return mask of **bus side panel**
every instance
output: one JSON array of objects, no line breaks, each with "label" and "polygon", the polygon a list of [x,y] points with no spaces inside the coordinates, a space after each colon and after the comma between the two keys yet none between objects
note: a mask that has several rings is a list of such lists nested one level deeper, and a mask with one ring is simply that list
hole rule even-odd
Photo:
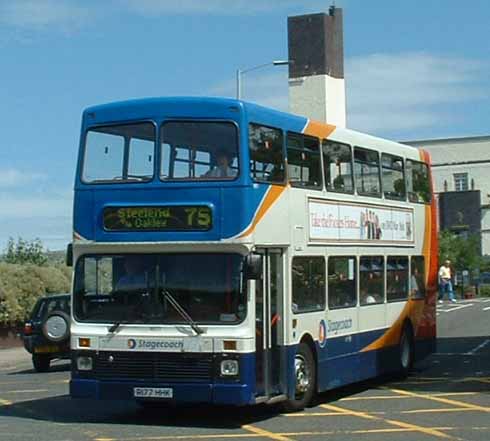
[{"label": "bus side panel", "polygon": [[357,335],[351,334],[332,338],[327,338],[326,345],[322,350],[317,344],[318,362],[318,390],[321,391],[339,387],[359,380],[359,358],[356,347]]},{"label": "bus side panel", "polygon": [[88,190],[84,191],[78,190],[74,199],[74,204],[73,223],[74,233],[76,233],[83,238],[89,240],[93,240],[95,236],[95,229],[96,223],[93,214],[93,190]]},{"label": "bus side panel", "polygon": [[[359,352],[359,380],[363,380],[377,376],[389,370],[393,363],[393,355],[391,352],[390,348],[381,348],[383,349],[364,352]],[[386,329],[378,329],[378,330],[363,332],[359,334],[360,349],[361,348],[365,347],[382,336],[386,331]]]}]

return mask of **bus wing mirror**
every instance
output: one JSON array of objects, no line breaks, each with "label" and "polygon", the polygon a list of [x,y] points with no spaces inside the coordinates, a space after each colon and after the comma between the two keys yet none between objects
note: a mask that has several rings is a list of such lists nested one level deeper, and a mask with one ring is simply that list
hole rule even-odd
[{"label": "bus wing mirror", "polygon": [[255,254],[249,254],[244,261],[244,274],[246,279],[251,280],[259,280],[262,276],[262,256]]},{"label": "bus wing mirror", "polygon": [[66,258],[66,264],[68,267],[72,267],[73,265],[73,244],[71,243],[67,245]]}]

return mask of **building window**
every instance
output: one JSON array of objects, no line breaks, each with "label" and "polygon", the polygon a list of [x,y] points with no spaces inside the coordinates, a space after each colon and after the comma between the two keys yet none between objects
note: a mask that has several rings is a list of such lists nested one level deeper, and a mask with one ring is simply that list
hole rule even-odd
[{"label": "building window", "polygon": [[458,174],[454,174],[455,191],[467,191],[468,189],[468,174],[466,173],[456,173]]}]

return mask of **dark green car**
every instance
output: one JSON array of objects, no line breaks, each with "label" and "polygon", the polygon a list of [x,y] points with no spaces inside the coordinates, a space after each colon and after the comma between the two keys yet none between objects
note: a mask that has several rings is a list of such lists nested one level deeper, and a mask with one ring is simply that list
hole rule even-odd
[{"label": "dark green car", "polygon": [[45,372],[49,370],[51,360],[56,359],[70,359],[70,294],[58,294],[40,298],[35,305],[33,309],[29,320],[25,323],[23,335],[24,348],[31,354],[34,368],[37,372]]}]

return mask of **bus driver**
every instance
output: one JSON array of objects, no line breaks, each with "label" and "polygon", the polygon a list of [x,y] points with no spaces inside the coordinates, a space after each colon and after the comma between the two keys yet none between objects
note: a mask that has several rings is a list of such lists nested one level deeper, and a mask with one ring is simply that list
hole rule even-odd
[{"label": "bus driver", "polygon": [[236,169],[231,168],[230,165],[231,162],[229,154],[226,150],[222,149],[217,151],[216,156],[216,165],[206,173],[202,177],[214,177],[212,178],[221,177],[235,177],[237,173]]}]

